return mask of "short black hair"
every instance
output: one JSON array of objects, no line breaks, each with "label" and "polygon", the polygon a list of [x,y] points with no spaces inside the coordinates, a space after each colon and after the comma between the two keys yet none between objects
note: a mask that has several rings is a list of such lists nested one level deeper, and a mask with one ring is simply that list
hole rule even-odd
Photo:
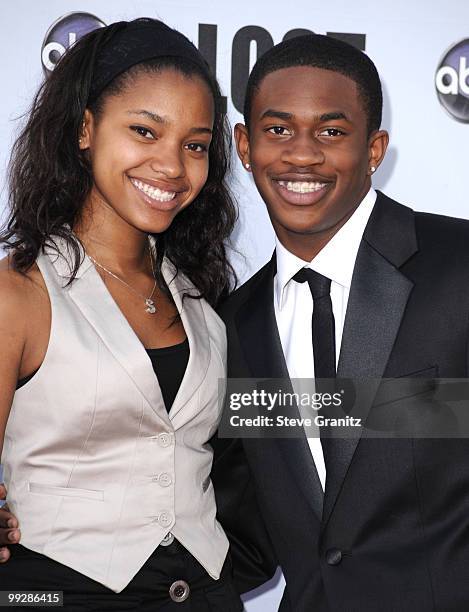
[{"label": "short black hair", "polygon": [[244,115],[245,123],[249,130],[253,99],[263,80],[267,75],[281,69],[299,66],[309,66],[333,71],[346,76],[355,82],[367,116],[368,134],[380,128],[382,116],[382,93],[380,77],[374,64],[366,54],[355,47],[342,41],[329,36],[314,34],[308,34],[289,39],[278,44],[273,47],[258,59],[249,77],[246,90],[244,105]]}]

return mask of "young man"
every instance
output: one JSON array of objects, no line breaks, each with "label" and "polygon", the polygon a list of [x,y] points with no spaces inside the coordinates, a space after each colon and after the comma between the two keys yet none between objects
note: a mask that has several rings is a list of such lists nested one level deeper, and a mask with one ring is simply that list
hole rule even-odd
[{"label": "young man", "polygon": [[[245,104],[245,125],[236,125],[237,152],[264,199],[277,237],[273,259],[228,299],[221,311],[228,328],[229,378],[278,378],[345,377],[370,380],[370,396],[359,406],[365,421],[372,408],[374,394],[380,378],[463,378],[468,376],[469,267],[469,222],[416,212],[371,189],[371,177],[384,157],[389,135],[380,129],[382,99],[378,71],[366,55],[341,41],[311,34],[281,43],[260,58],[249,79]],[[252,518],[243,514],[243,506],[254,490],[272,545],[287,582],[280,610],[296,612],[392,612],[467,611],[469,607],[469,441],[465,439],[371,439],[362,435],[363,427],[352,437],[330,441],[317,438],[220,440],[213,476],[221,519],[238,542],[253,534]],[[253,548],[250,567],[255,567],[256,556]]]}]

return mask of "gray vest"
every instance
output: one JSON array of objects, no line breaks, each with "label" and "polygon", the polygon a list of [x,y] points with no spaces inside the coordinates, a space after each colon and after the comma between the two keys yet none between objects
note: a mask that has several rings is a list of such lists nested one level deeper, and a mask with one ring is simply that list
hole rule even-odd
[{"label": "gray vest", "polygon": [[16,392],[6,430],[2,458],[10,508],[20,521],[23,545],[60,562],[118,592],[124,589],[170,530],[216,580],[219,576],[228,548],[228,541],[216,518],[216,507],[210,476],[212,452],[206,444],[218,426],[226,374],[226,341],[224,324],[204,300],[186,298],[182,307],[181,293],[196,290],[184,276],[175,277],[171,263],[164,261],[163,273],[181,317],[189,341],[190,356],[185,375],[169,415],[147,353],[109,293],[90,260],[86,256],[75,281],[64,289],[69,270],[66,258],[47,253],[36,260],[50,295],[52,322],[48,349],[42,365],[34,377]]}]

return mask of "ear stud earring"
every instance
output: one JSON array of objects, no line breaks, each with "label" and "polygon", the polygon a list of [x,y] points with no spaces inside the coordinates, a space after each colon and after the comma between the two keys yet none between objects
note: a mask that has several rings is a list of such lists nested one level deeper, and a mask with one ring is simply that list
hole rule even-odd
[{"label": "ear stud earring", "polygon": [[251,166],[250,163],[245,163],[244,166],[246,170],[249,170]]},{"label": "ear stud earring", "polygon": [[82,143],[84,130],[85,130],[85,120],[83,120],[82,123],[81,127],[81,131],[82,135],[80,136],[79,136],[78,140],[79,146]]},{"label": "ear stud earring", "polygon": [[371,166],[370,168],[370,172],[371,174],[375,172],[376,171],[376,167],[375,166]]}]

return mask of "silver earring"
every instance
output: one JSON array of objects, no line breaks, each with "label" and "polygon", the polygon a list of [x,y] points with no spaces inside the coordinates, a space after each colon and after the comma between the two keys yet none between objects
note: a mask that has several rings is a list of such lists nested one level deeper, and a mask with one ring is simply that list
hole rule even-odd
[{"label": "silver earring", "polygon": [[250,167],[250,163],[245,163],[244,166],[246,170],[249,170],[251,166]]},{"label": "silver earring", "polygon": [[82,121],[81,130],[82,134],[80,137],[79,135],[78,143],[81,144],[83,139],[83,132],[84,134],[85,128],[85,120]]},{"label": "silver earring", "polygon": [[376,171],[376,167],[375,166],[371,166],[370,169],[370,173],[374,173]]}]

